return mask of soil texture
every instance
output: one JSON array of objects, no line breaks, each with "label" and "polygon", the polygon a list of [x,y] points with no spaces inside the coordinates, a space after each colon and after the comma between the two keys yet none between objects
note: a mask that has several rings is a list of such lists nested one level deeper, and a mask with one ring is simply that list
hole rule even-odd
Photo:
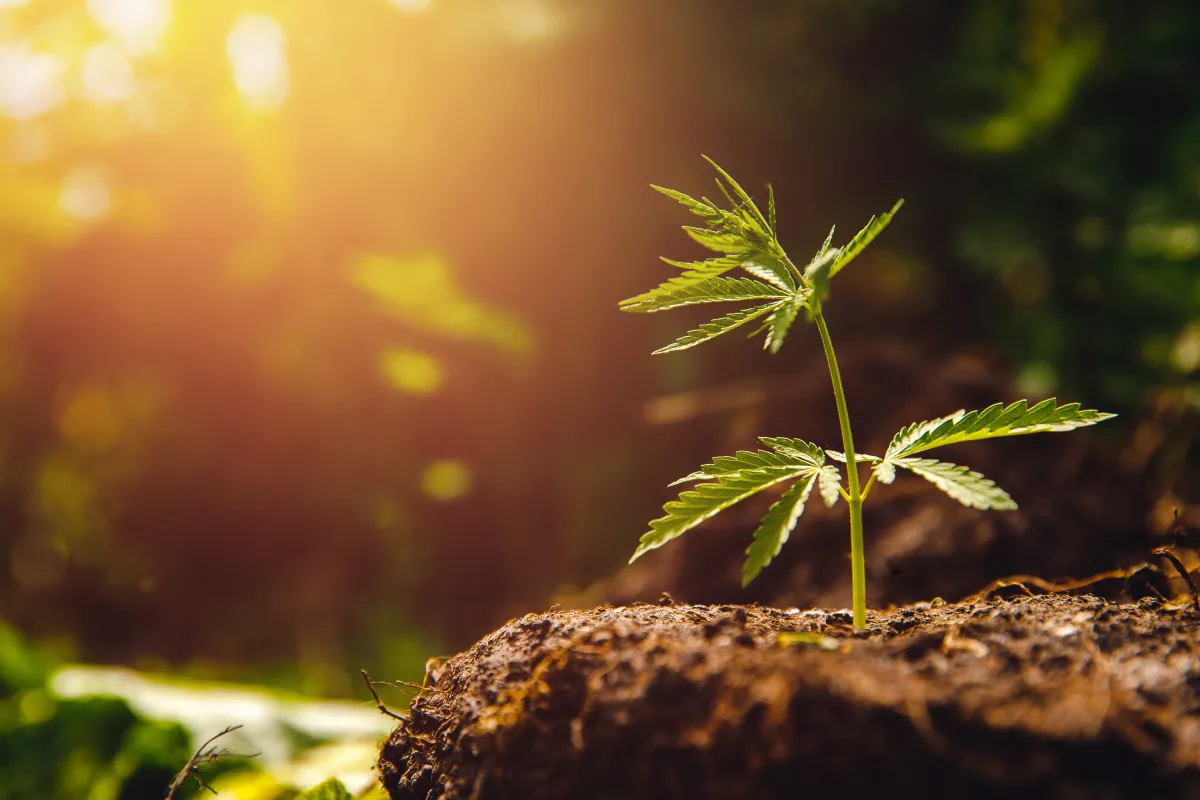
[{"label": "soil texture", "polygon": [[[1000,596],[994,592],[938,608],[926,603],[870,614],[867,631],[854,631],[848,612],[782,610],[755,606],[650,604],[529,615],[510,622],[459,655],[430,667],[424,690],[384,747],[379,768],[392,799],[689,798],[909,797],[1036,798],[1200,798],[1200,613],[1151,599],[1120,605],[1092,595]],[[801,642],[784,643],[779,634],[806,633]]]}]

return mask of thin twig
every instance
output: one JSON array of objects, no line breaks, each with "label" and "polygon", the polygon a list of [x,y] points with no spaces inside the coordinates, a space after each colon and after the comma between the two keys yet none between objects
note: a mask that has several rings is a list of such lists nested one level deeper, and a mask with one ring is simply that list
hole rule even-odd
[{"label": "thin twig", "polygon": [[378,693],[374,687],[374,683],[365,669],[360,670],[364,681],[376,704],[380,712],[399,721],[404,722],[406,718],[392,711],[385,706],[381,700]]},{"label": "thin twig", "polygon": [[1185,581],[1192,596],[1193,607],[1200,610],[1200,595],[1198,595],[1196,586],[1192,579],[1190,574],[1180,559],[1176,556],[1171,547],[1161,547],[1151,551],[1156,555],[1166,558]]},{"label": "thin twig", "polygon": [[179,771],[172,782],[164,800],[174,800],[176,794],[186,781],[188,777],[194,778],[202,788],[217,794],[200,776],[201,770],[223,758],[231,757],[238,758],[253,758],[261,754],[238,754],[229,749],[212,746],[215,741],[224,736],[243,727],[240,725],[230,726],[208,739],[196,750],[183,769]]}]

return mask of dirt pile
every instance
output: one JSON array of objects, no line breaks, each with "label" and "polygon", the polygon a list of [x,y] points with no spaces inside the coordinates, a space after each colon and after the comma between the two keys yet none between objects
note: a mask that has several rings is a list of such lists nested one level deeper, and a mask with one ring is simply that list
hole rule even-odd
[{"label": "dirt pile", "polygon": [[[848,613],[733,606],[644,605],[530,615],[511,622],[429,673],[429,687],[384,747],[380,767],[391,798],[745,798],[846,797],[1200,798],[1200,614],[1152,601],[1121,605],[1090,596],[1047,595],[1010,600],[991,598],[932,608],[927,603],[870,615],[868,631],[854,632]],[[779,632],[813,633],[809,644],[780,644]]]}]

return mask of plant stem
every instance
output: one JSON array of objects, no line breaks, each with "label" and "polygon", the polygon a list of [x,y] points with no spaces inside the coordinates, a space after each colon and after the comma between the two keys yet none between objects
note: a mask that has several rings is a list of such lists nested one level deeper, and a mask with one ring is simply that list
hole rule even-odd
[{"label": "plant stem", "polygon": [[816,304],[813,314],[823,345],[834,391],[845,456],[847,460],[848,502],[850,517],[851,540],[853,625],[858,629],[865,628],[866,607],[865,564],[862,511],[863,499],[847,406],[841,376],[828,329],[820,305]]}]

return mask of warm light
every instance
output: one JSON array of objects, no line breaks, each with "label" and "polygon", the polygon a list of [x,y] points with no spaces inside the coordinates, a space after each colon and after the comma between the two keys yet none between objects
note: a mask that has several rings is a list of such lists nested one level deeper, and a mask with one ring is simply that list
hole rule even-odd
[{"label": "warm light", "polygon": [[51,55],[31,53],[24,45],[0,45],[0,114],[15,119],[28,119],[45,113],[62,101],[64,93],[60,79],[66,67],[61,59]]},{"label": "warm light", "polygon": [[433,462],[423,472],[421,478],[421,490],[428,497],[435,500],[445,502],[457,499],[467,494],[471,490],[472,477],[470,469],[460,461],[447,459]]},{"label": "warm light", "polygon": [[103,216],[110,207],[110,189],[104,175],[99,169],[92,167],[77,167],[69,172],[63,182],[59,198],[59,206],[67,213],[80,220],[92,220]]},{"label": "warm light", "polygon": [[154,49],[167,28],[171,13],[168,0],[88,0],[87,8],[94,20],[129,51],[138,54],[144,54]]},{"label": "warm light", "polygon": [[437,359],[426,353],[406,348],[390,348],[381,355],[379,367],[382,376],[387,383],[399,391],[409,394],[421,396],[436,393],[442,386],[444,379],[443,370]]},{"label": "warm light", "polygon": [[226,50],[232,66],[235,85],[250,105],[264,110],[281,105],[287,95],[290,81],[286,51],[286,36],[281,26],[271,16],[252,14],[242,17],[231,30],[226,41]]},{"label": "warm light", "polygon": [[104,43],[90,49],[84,58],[82,69],[82,88],[84,96],[88,99],[97,102],[115,102],[127,99],[132,95],[135,87],[133,66],[122,50],[112,43]]},{"label": "warm light", "polygon": [[559,20],[543,0],[505,0],[498,6],[499,21],[502,28],[509,37],[518,41],[533,41],[546,38],[552,34],[559,25]]},{"label": "warm light", "polygon": [[431,0],[389,0],[392,4],[402,11],[409,13],[417,13],[423,11],[429,7]]},{"label": "warm light", "polygon": [[26,4],[29,0],[0,0],[0,9],[5,8],[14,8]]}]

